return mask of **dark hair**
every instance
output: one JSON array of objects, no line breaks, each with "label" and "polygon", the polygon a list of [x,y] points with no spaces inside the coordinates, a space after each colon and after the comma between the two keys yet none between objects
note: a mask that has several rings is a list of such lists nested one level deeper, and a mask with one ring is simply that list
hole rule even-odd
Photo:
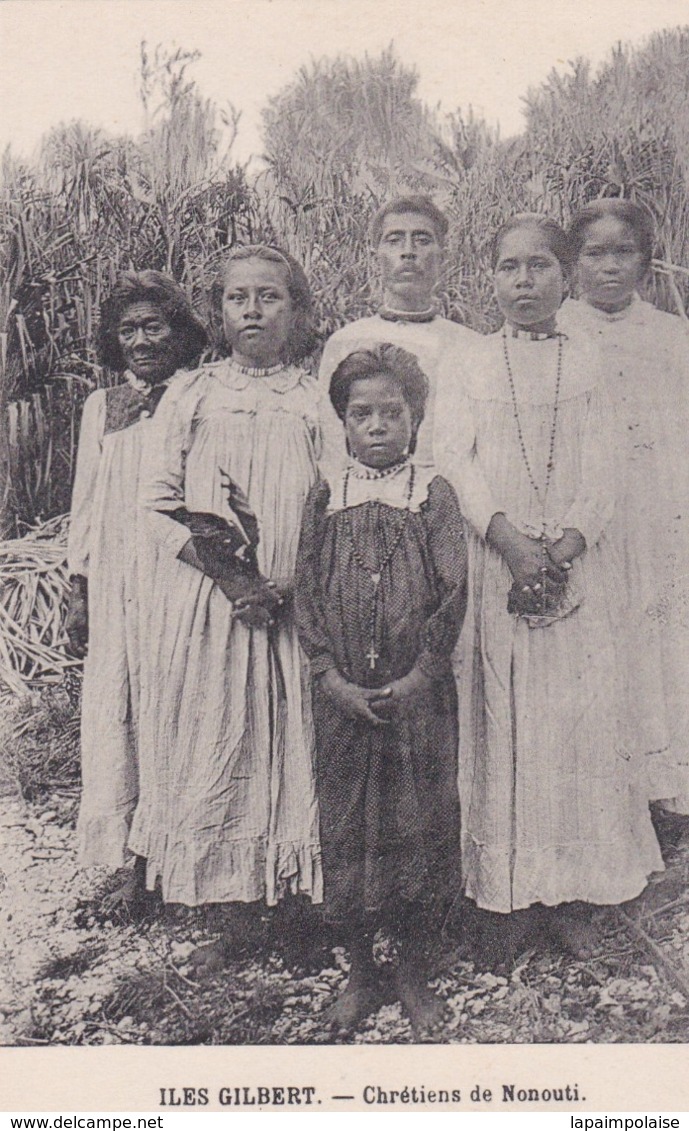
[{"label": "dark hair", "polygon": [[315,318],[312,295],[308,280],[303,268],[290,254],[275,246],[259,244],[253,244],[234,247],[222,261],[211,287],[211,301],[214,324],[221,344],[228,348],[222,327],[222,298],[229,269],[234,263],[255,259],[279,265],[285,273],[287,287],[293,309],[293,323],[288,345],[288,356],[290,361],[297,362],[309,356],[315,350],[318,340],[315,327]]},{"label": "dark hair", "polygon": [[124,312],[135,303],[148,302],[155,305],[177,336],[179,366],[191,367],[196,363],[208,340],[206,329],[194,313],[190,303],[180,286],[169,276],[155,270],[127,271],[120,276],[110,294],[101,305],[100,320],[97,338],[97,355],[101,364],[115,371],[121,371],[125,366],[118,335],[118,327]]},{"label": "dark hair", "polygon": [[491,265],[494,271],[499,258],[501,243],[507,235],[522,228],[531,227],[543,236],[551,251],[557,258],[565,275],[569,274],[573,261],[571,242],[566,232],[555,220],[543,214],[523,212],[514,215],[501,225],[493,239],[491,247]]},{"label": "dark hair", "polygon": [[339,418],[344,421],[351,392],[351,387],[356,381],[383,375],[391,378],[398,384],[409,407],[412,419],[412,439],[410,445],[410,452],[415,451],[417,431],[424,417],[429,387],[428,380],[414,355],[405,350],[386,342],[368,349],[355,351],[343,359],[332,374],[329,389],[330,399]]},{"label": "dark hair", "polygon": [[370,238],[373,245],[377,247],[381,240],[384,221],[387,216],[395,214],[400,215],[415,213],[422,215],[431,220],[439,244],[444,245],[449,226],[448,219],[428,196],[419,194],[396,198],[380,207],[373,217],[370,224]]},{"label": "dark hair", "polygon": [[602,198],[585,204],[574,216],[569,228],[568,233],[572,246],[574,258],[579,257],[589,226],[602,219],[612,218],[630,227],[635,235],[639,249],[643,257],[644,272],[648,270],[653,254],[655,239],[655,226],[651,214],[644,207],[629,200],[616,198]]}]

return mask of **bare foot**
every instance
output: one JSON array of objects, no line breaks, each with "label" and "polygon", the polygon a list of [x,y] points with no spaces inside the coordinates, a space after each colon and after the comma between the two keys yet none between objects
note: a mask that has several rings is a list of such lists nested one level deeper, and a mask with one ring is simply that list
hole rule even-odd
[{"label": "bare foot", "polygon": [[200,977],[211,976],[221,972],[228,964],[231,958],[231,949],[226,939],[221,938],[211,943],[204,944],[196,948],[190,955],[188,961],[195,975]]},{"label": "bare foot", "polygon": [[133,867],[120,869],[122,876],[122,882],[103,899],[103,911],[108,917],[119,916],[130,916],[137,911],[141,910],[149,894],[146,890],[145,875],[146,863],[143,858],[137,857]]},{"label": "bare foot", "polygon": [[256,941],[260,923],[260,909],[258,902],[215,905],[209,907],[209,921],[213,921],[220,936],[213,942],[201,945],[194,950],[189,957],[189,963],[196,974],[200,976],[213,976],[221,971],[234,960],[246,955]]},{"label": "bare foot", "polygon": [[623,910],[637,918],[646,916],[661,909],[667,905],[671,905],[682,896],[685,890],[685,884],[683,876],[669,871],[651,876],[646,887],[639,896],[623,905]]},{"label": "bare foot", "polygon": [[660,844],[662,854],[665,859],[686,844],[689,837],[689,816],[665,808],[663,802],[655,802],[650,805],[653,825]]},{"label": "bare foot", "polygon": [[403,1009],[410,1020],[414,1037],[417,1042],[431,1042],[438,1039],[448,1012],[445,1004],[429,987],[422,971],[408,963],[401,963],[397,973],[397,988]]},{"label": "bare foot", "polygon": [[475,915],[475,938],[474,951],[476,970],[509,974],[514,968],[517,958],[532,946],[536,940],[540,924],[540,907],[530,907],[507,913],[497,913],[480,910]]},{"label": "bare foot", "polygon": [[513,958],[511,941],[510,916],[481,910],[475,913],[475,921],[473,945],[473,955],[476,968],[479,972],[488,971],[495,972],[509,969]]},{"label": "bare foot", "polygon": [[345,1035],[353,1032],[364,1019],[379,1009],[384,1002],[386,996],[377,974],[377,968],[373,967],[366,973],[353,971],[344,989],[335,1002],[326,1012],[326,1022],[335,1032]]},{"label": "bare foot", "polygon": [[593,957],[599,945],[599,935],[593,920],[593,911],[587,904],[577,901],[552,908],[549,917],[549,930],[552,938],[561,945],[575,958],[580,961],[587,961]]}]

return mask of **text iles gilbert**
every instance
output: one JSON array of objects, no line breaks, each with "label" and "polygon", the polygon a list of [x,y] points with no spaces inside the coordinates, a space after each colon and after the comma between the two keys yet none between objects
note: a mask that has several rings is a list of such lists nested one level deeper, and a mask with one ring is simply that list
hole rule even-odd
[{"label": "text iles gilbert", "polygon": [[[221,1087],[217,1094],[217,1103],[222,1106],[312,1106],[315,1102],[316,1087],[311,1086],[282,1085],[284,1086],[233,1086]],[[181,1107],[208,1106],[211,1102],[211,1089],[207,1087],[160,1087],[160,1106]]]},{"label": "text iles gilbert", "polygon": [[[477,1085],[470,1089],[433,1087],[422,1085],[404,1085],[395,1089],[368,1084],[361,1090],[360,1097],[367,1106],[458,1104],[465,1102],[475,1105],[499,1103],[577,1103],[585,1101],[576,1083],[539,1089],[524,1087],[511,1083],[501,1085],[495,1090]],[[300,1106],[309,1107],[322,1102],[315,1086],[273,1085],[269,1086],[225,1086],[218,1089],[216,1102],[222,1107],[254,1106],[265,1107]],[[213,1102],[210,1087],[178,1087],[160,1087],[160,1106],[177,1107],[210,1106]],[[356,1099],[352,1096],[331,1096],[330,1099]]]}]

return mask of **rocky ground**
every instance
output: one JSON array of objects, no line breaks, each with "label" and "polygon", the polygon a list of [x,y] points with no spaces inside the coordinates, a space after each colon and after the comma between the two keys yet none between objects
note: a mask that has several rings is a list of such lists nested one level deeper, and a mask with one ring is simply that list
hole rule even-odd
[{"label": "rocky ground", "polygon": [[[13,769],[0,772],[0,938],[4,973],[0,981],[0,1043],[29,1046],[86,1044],[325,1043],[332,1041],[323,1013],[348,974],[346,954],[320,925],[295,905],[264,917],[249,953],[211,979],[195,980],[187,960],[194,947],[214,935],[205,914],[153,903],[137,922],[124,913],[109,917],[104,907],[113,880],[100,870],[81,871],[76,862],[74,829],[79,787],[73,782],[19,793]],[[536,933],[512,970],[501,975],[479,971],[467,956],[463,907],[457,906],[447,924],[436,960],[436,987],[449,1006],[444,1038],[448,1042],[684,1042],[689,1040],[689,843],[668,850],[666,873],[638,902],[602,916],[603,942],[595,958],[585,963],[572,961],[553,951]],[[356,1043],[408,1043],[413,1037],[398,1005],[388,1005],[369,1018],[352,1040]],[[384,939],[379,945],[380,961],[391,961]]]}]

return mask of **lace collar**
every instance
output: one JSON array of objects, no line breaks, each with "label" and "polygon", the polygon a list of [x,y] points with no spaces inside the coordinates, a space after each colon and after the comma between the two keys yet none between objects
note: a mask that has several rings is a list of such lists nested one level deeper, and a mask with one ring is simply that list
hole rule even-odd
[{"label": "lace collar", "polygon": [[284,394],[295,388],[301,381],[304,372],[299,367],[291,363],[262,369],[254,369],[238,365],[230,357],[217,363],[217,374],[227,386],[235,390],[243,390],[253,385],[259,385],[278,394]]},{"label": "lace collar", "polygon": [[[378,503],[401,510],[406,509],[416,513],[427,499],[430,483],[437,474],[434,468],[422,467],[408,459],[380,473],[351,459],[346,470],[329,481],[330,495],[327,510],[331,513],[345,510],[345,495],[347,509],[370,503]],[[413,492],[409,495],[412,467],[414,465]]]},{"label": "lace collar", "polygon": [[404,470],[409,467],[411,460],[407,455],[401,461],[386,468],[380,469],[373,468],[366,465],[353,458],[350,459],[347,470],[351,478],[368,481],[377,481],[385,479],[390,479],[401,476]]}]

